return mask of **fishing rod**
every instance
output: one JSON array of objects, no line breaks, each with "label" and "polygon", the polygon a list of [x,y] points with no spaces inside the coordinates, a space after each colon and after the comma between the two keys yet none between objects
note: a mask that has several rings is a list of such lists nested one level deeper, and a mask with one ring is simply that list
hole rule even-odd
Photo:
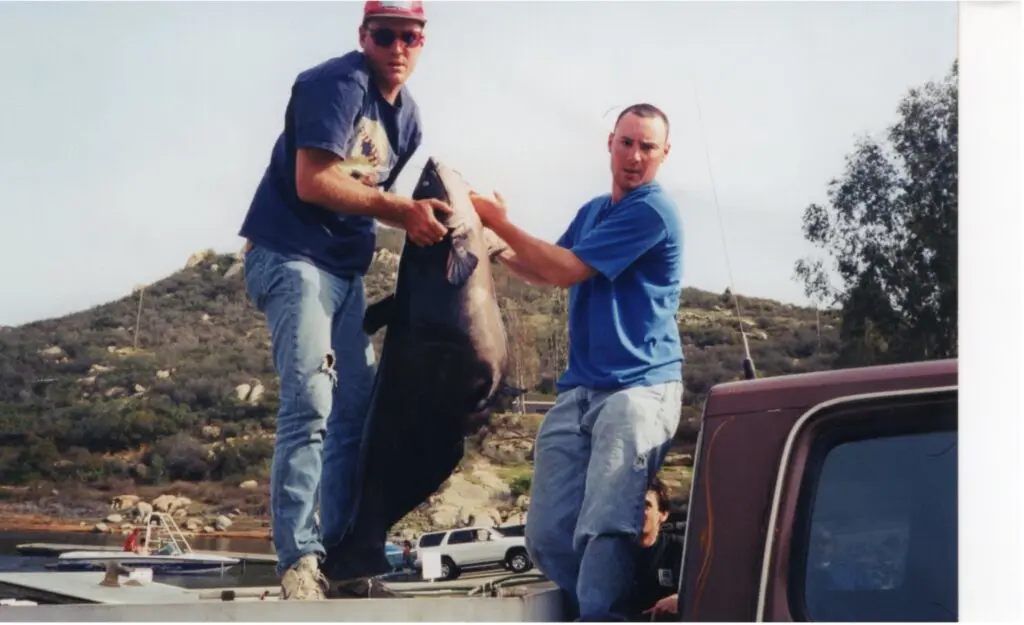
[{"label": "fishing rod", "polygon": [[712,169],[709,149],[704,130],[701,110],[695,82],[691,77],[691,85],[698,116],[698,124],[703,145],[710,183],[718,217],[730,288],[730,292],[733,297],[737,313],[737,320],[744,348],[743,370],[745,379],[750,380],[756,379],[757,375],[750,350],[748,338],[743,327],[743,319],[739,301],[733,278],[721,209],[718,198],[717,191]]}]

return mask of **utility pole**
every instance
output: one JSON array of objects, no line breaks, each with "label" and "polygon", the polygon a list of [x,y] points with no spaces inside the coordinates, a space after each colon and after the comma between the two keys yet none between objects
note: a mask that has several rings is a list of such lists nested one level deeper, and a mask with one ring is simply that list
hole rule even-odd
[{"label": "utility pole", "polygon": [[133,350],[137,350],[138,348],[139,333],[144,291],[145,289],[145,285],[137,285],[136,290],[138,291],[139,297],[137,316],[134,335]]}]

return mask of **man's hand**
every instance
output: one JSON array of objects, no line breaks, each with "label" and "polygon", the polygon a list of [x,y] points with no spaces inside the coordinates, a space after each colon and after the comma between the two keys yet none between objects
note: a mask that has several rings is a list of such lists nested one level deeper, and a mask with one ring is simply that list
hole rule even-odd
[{"label": "man's hand", "polygon": [[650,608],[642,612],[642,614],[654,617],[664,614],[676,614],[678,607],[678,593],[663,598],[657,602]]},{"label": "man's hand", "polygon": [[496,190],[493,197],[489,197],[483,196],[475,192],[470,192],[470,198],[476,211],[480,218],[483,225],[488,228],[492,228],[496,224],[507,220],[507,209],[503,198]]},{"label": "man's hand", "polygon": [[452,209],[442,201],[435,199],[424,199],[422,200],[413,200],[403,211],[401,217],[401,226],[406,232],[409,239],[418,246],[426,246],[440,242],[445,236],[447,229],[435,216],[435,210],[447,216],[452,213]]}]

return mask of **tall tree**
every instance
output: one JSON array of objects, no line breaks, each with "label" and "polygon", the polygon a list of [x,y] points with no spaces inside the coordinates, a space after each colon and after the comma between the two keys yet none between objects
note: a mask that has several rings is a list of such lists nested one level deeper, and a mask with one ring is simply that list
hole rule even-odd
[{"label": "tall tree", "polygon": [[[525,389],[533,387],[536,383],[539,366],[539,355],[536,344],[535,328],[518,301],[507,298],[503,298],[501,305],[506,332],[509,354],[509,374],[515,386]],[[521,414],[525,413],[525,395],[520,395],[516,401],[516,410]]]},{"label": "tall tree", "polygon": [[803,282],[807,296],[842,308],[842,350],[838,363],[844,366],[952,357],[957,352],[958,66],[955,62],[945,79],[913,89],[898,104],[899,120],[888,131],[884,142],[862,137],[846,160],[845,174],[829,182],[827,206],[812,204],[805,209],[802,226],[805,238],[823,251],[829,260],[805,258],[796,262],[796,277]]}]

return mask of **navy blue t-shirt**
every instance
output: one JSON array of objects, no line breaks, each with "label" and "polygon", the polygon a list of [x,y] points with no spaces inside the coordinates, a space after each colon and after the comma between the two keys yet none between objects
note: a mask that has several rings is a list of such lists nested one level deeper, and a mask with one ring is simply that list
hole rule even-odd
[{"label": "navy blue t-shirt", "polygon": [[326,271],[339,276],[364,275],[372,261],[377,225],[372,217],[340,214],[301,200],[297,195],[295,179],[296,153],[298,148],[318,148],[330,151],[343,159],[339,167],[348,175],[388,190],[421,142],[419,111],[407,88],[402,88],[394,106],[385,101],[372,81],[362,51],[354,51],[302,72],[294,82],[285,117],[285,128],[273,147],[270,163],[257,189],[239,235],[289,257],[306,259]]},{"label": "navy blue t-shirt", "polygon": [[569,365],[556,385],[562,392],[578,386],[604,390],[682,380],[683,353],[676,319],[680,298],[683,268],[683,238],[682,221],[675,204],[656,181],[634,189],[613,205],[610,194],[598,196],[583,206],[557,244],[572,251],[578,258],[598,271],[596,275],[571,287],[569,291]]}]

